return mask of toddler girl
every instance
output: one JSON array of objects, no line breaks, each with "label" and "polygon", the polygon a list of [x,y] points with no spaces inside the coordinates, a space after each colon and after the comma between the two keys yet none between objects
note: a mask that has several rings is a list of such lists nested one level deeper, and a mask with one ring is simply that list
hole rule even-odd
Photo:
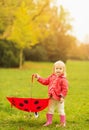
[{"label": "toddler girl", "polygon": [[[43,78],[37,74],[34,74],[34,77],[37,78],[37,81],[42,84],[45,85],[49,86],[48,87],[48,94],[50,98],[49,101],[48,107],[48,111],[46,115],[47,119],[47,121],[44,125],[44,126],[48,126],[52,124],[52,120],[55,108],[57,106],[58,111],[60,119],[60,127],[61,126],[65,127],[66,123],[66,117],[64,109],[64,100],[67,94],[68,90],[68,82],[66,78],[66,68],[64,62],[60,61],[58,61],[54,63],[53,72],[48,78]],[[57,125],[58,127],[59,125],[59,124]]]}]

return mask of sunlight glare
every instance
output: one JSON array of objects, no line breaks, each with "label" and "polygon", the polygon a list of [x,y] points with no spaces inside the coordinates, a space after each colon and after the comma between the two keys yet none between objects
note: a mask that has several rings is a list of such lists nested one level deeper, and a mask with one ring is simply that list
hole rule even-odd
[{"label": "sunlight glare", "polygon": [[[84,41],[86,36],[89,36],[89,13],[88,15],[89,9],[89,1],[87,0],[61,0],[61,1],[61,5],[63,5],[63,7],[69,11],[71,16],[74,20],[73,19],[72,24],[74,32],[73,32],[74,34],[78,39],[79,40],[82,42]],[[59,1],[60,1],[60,0],[57,0]]]},{"label": "sunlight glare", "polygon": [[53,6],[54,5],[55,7],[56,5],[59,10],[61,4],[64,8],[65,9],[69,12],[70,12],[70,17],[74,19],[71,24],[72,24],[73,28],[73,35],[77,37],[79,41],[83,42],[84,41],[86,36],[89,36],[89,13],[88,15],[89,9],[89,0],[54,0]]}]

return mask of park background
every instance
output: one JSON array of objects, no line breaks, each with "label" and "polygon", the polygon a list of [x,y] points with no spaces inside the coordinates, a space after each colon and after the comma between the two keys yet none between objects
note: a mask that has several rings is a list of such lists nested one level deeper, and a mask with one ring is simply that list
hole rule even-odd
[{"label": "park background", "polygon": [[25,97],[31,97],[31,87],[32,89],[32,97],[39,97],[43,98],[47,97],[47,87],[44,87],[38,84],[35,80],[32,85],[31,78],[32,74],[36,72],[43,76],[43,77],[47,77],[52,71],[53,63],[58,60],[62,60],[66,63],[67,69],[67,77],[69,81],[69,92],[65,103],[65,107],[67,115],[67,126],[65,130],[89,130],[89,110],[88,108],[89,104],[88,99],[89,87],[88,89],[89,83],[89,43],[82,43],[72,34],[73,28],[71,24],[72,17],[69,12],[64,9],[63,6],[59,6],[59,9],[54,3],[54,6],[51,6],[51,2],[54,0],[47,0],[43,1],[39,0],[0,0],[0,129],[3,130],[22,130],[20,129],[26,130],[33,129],[31,130],[39,129],[37,130],[52,129],[62,129],[60,128],[55,128],[55,124],[59,122],[59,118],[56,111],[54,118],[52,126],[48,128],[43,128],[42,125],[46,120],[45,113],[46,115],[47,110],[41,111],[39,114],[39,118],[35,119],[33,113],[28,113],[20,111],[14,108],[11,108],[9,103],[6,98],[6,96]]}]

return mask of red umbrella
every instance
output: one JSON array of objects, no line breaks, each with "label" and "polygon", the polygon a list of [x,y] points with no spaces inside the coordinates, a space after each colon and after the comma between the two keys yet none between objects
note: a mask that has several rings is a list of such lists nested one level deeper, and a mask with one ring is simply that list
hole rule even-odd
[{"label": "red umbrella", "polygon": [[[28,112],[36,112],[40,111],[44,109],[48,106],[49,98],[42,99],[38,98],[37,99],[35,98],[23,98],[11,97],[7,97],[8,101],[12,104],[10,105],[13,106],[21,110]],[[33,81],[33,75],[32,77],[32,83]]]},{"label": "red umbrella", "polygon": [[13,106],[21,110],[28,112],[37,112],[42,110],[46,108],[48,105],[49,98],[45,99],[40,99],[36,98],[38,99],[34,98],[21,98],[11,97],[7,97],[7,98],[11,104],[11,106]]}]

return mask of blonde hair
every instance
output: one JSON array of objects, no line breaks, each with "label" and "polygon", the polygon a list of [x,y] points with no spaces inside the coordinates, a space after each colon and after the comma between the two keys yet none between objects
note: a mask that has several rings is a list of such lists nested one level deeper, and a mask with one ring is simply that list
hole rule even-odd
[{"label": "blonde hair", "polygon": [[64,62],[60,60],[58,62],[57,60],[54,64],[54,69],[56,65],[61,65],[62,66],[64,71],[63,72],[63,73],[66,78],[66,67]]}]

